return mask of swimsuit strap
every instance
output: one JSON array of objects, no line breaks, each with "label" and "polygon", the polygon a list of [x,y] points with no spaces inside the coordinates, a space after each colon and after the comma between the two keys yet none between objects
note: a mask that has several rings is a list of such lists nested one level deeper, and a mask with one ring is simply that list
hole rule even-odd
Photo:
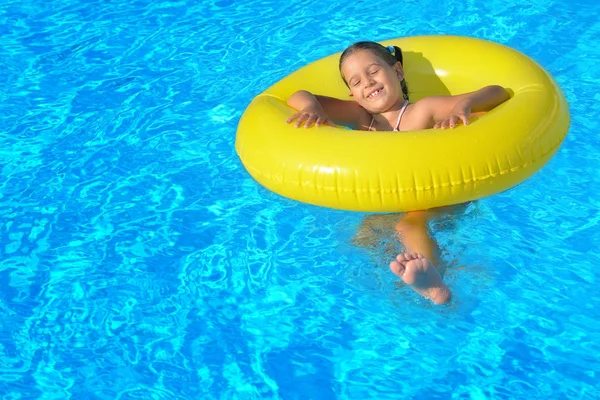
[{"label": "swimsuit strap", "polygon": [[405,112],[406,109],[408,104],[408,100],[406,100],[399,114],[398,119],[396,123],[395,127],[393,131],[399,131],[399,125],[404,112]]},{"label": "swimsuit strap", "polygon": [[374,117],[373,116],[369,126],[368,131],[371,131],[371,129],[373,125],[374,121]]},{"label": "swimsuit strap", "polygon": [[[398,128],[402,117],[408,105],[408,100],[406,100],[402,107],[400,112],[395,126],[393,130],[394,131],[399,131],[399,129]],[[372,117],[370,124],[368,128],[368,131],[371,131],[372,127],[374,123],[374,117]]]}]

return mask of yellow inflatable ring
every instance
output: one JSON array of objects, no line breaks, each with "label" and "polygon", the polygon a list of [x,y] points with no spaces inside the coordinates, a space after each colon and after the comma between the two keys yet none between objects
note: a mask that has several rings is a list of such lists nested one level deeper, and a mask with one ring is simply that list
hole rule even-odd
[{"label": "yellow inflatable ring", "polygon": [[570,120],[567,103],[561,90],[551,76],[535,62],[523,54],[502,45],[478,39],[452,36],[424,36],[393,39],[381,44],[401,46],[404,56],[404,68],[412,103],[426,96],[469,92],[491,84],[501,85],[511,92],[511,99],[490,112],[452,130],[428,130],[405,132],[369,132],[330,127],[295,128],[285,122],[295,111],[286,105],[286,100],[297,90],[304,89],[318,94],[347,99],[349,92],[338,73],[339,53],[319,60],[297,71],[278,82],[254,99],[245,111],[239,123],[236,139],[236,150],[243,164],[251,175],[265,187],[284,196],[307,203],[339,209],[378,212],[411,211],[467,202],[506,190],[522,182],[542,167],[558,149],[568,130]]}]

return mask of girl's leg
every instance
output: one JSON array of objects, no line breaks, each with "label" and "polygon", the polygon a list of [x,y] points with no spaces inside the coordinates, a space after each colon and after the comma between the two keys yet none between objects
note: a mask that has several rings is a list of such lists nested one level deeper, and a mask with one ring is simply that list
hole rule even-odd
[{"label": "girl's leg", "polygon": [[406,249],[406,253],[398,255],[395,261],[390,262],[390,267],[394,273],[400,277],[418,293],[439,305],[451,300],[451,292],[442,280],[440,272],[439,249],[437,243],[429,236],[427,226],[427,211],[417,211],[404,214],[396,225],[396,232]]},{"label": "girl's leg", "polygon": [[405,247],[407,253],[420,253],[428,259],[440,270],[441,265],[439,259],[440,251],[439,247],[429,234],[427,226],[429,211],[414,211],[403,214],[395,226],[396,232]]}]

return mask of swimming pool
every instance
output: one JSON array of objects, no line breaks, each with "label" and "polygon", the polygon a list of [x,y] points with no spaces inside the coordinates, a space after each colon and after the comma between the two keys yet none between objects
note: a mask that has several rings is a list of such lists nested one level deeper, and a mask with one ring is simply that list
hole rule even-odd
[{"label": "swimming pool", "polygon": [[[401,398],[599,398],[600,296],[597,291],[600,236],[597,107],[600,78],[597,14],[600,6],[590,0],[569,2],[480,2],[432,1],[325,3],[305,0],[275,1],[88,2],[69,0],[0,4],[2,163],[0,210],[2,216],[0,278],[0,393],[3,399],[32,398],[166,398],[396,399]],[[451,307],[433,307],[396,282],[386,265],[397,246],[386,232],[368,249],[353,245],[353,238],[367,214],[329,210],[297,203],[264,190],[247,175],[234,152],[235,129],[241,113],[254,96],[290,72],[361,39],[379,40],[418,34],[458,34],[494,40],[530,55],[554,75],[571,104],[572,128],[558,153],[544,169],[516,189],[476,202],[453,215],[433,221],[431,227],[451,266],[445,276],[457,299]]]}]

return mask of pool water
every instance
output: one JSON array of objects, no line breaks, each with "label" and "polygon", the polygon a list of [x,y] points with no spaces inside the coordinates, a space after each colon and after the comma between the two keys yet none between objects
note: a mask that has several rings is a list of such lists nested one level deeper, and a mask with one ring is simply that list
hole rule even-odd
[{"label": "pool water", "polygon": [[[0,3],[0,214],[0,399],[259,399],[388,399],[507,398],[600,399],[600,302],[598,266],[600,262],[600,189],[598,119],[600,4],[594,0],[516,2],[512,1],[372,1],[256,0],[181,1],[175,2],[53,0]],[[354,238],[368,215],[300,204],[267,191],[250,178],[234,152],[235,133],[240,116],[253,97],[294,70],[359,40],[380,40],[420,34],[456,34],[488,39],[513,47],[535,59],[556,78],[570,103],[571,129],[557,155],[535,176],[512,190],[477,202],[430,222],[449,267],[445,277],[456,298],[452,306],[436,308],[399,283],[386,265],[400,247],[383,227],[368,246],[357,246]]]}]

